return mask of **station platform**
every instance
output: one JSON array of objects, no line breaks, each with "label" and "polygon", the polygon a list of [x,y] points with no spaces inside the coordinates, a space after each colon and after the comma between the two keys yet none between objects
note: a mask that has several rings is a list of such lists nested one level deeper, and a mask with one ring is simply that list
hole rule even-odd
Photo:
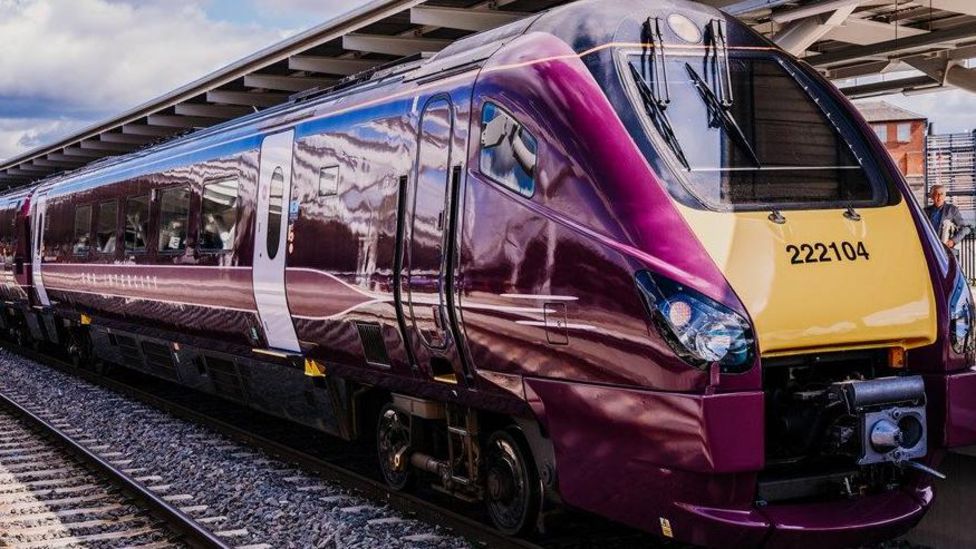
[{"label": "station platform", "polygon": [[936,549],[976,548],[976,528],[973,523],[976,512],[976,447],[972,447],[947,455],[939,470],[947,475],[947,480],[935,482],[936,496],[934,506],[919,525],[904,537],[912,543]]}]

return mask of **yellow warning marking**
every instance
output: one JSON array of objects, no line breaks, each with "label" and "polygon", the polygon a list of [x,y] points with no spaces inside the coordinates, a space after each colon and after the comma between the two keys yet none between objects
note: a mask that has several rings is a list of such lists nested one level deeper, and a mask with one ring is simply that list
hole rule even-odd
[{"label": "yellow warning marking", "polygon": [[672,538],[674,537],[672,529],[669,520],[660,516],[660,524],[662,532],[665,537]]},{"label": "yellow warning marking", "polygon": [[325,366],[312,359],[306,358],[305,361],[305,375],[312,377],[325,377],[326,373],[326,369]]}]

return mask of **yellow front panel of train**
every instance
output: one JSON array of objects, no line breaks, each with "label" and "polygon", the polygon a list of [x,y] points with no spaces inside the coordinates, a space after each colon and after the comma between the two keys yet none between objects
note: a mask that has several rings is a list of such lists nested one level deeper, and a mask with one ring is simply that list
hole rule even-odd
[{"label": "yellow front panel of train", "polygon": [[900,346],[910,348],[932,343],[936,337],[936,306],[922,246],[905,201],[895,206],[859,209],[860,221],[845,218],[843,210],[783,211],[786,222],[778,225],[769,219],[769,212],[709,212],[682,207],[682,213],[741,299],[754,321],[762,356],[771,356],[881,346]]}]

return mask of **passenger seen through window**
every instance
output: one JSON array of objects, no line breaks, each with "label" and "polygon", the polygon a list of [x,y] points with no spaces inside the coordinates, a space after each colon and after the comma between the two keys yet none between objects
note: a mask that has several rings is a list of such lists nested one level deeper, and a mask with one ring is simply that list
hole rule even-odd
[{"label": "passenger seen through window", "polygon": [[227,251],[233,249],[237,221],[238,181],[234,179],[228,179],[204,185],[201,210],[202,216],[200,230],[200,249],[210,251]]},{"label": "passenger seen through window", "polygon": [[72,247],[74,254],[86,254],[89,249],[90,242],[92,205],[85,205],[83,206],[78,206],[75,211],[74,230],[74,241]]},{"label": "passenger seen through window", "polygon": [[162,252],[184,251],[186,245],[189,205],[189,190],[185,188],[173,188],[160,191],[160,228],[158,244],[158,250]]},{"label": "passenger seen through window", "polygon": [[97,250],[101,253],[114,253],[116,244],[117,232],[117,204],[114,200],[100,203],[98,209],[97,226],[96,230],[97,244]]},{"label": "passenger seen through window", "polygon": [[141,251],[145,250],[149,225],[149,195],[140,196],[129,198],[126,203],[125,216],[125,232],[124,237],[126,251]]}]

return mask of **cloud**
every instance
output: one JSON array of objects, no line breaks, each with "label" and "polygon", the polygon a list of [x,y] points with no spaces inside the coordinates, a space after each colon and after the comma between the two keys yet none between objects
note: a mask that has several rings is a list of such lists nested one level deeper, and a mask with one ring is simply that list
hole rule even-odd
[{"label": "cloud", "polygon": [[82,126],[152,99],[281,39],[284,32],[275,29],[221,21],[210,17],[204,9],[208,1],[194,0],[124,2],[117,0],[0,0],[0,159],[18,153],[66,128]]},{"label": "cloud", "polygon": [[934,133],[940,134],[970,132],[976,127],[976,95],[972,92],[955,89],[918,95],[906,96],[901,94],[888,96],[881,99],[928,117],[933,124]]},{"label": "cloud", "polygon": [[27,150],[49,143],[86,126],[88,122],[76,119],[13,118],[5,119],[0,117],[0,159],[10,157]]},{"label": "cloud", "polygon": [[75,0],[68,2],[53,0],[0,0],[0,97],[12,97],[55,100],[70,106],[106,110],[130,107],[192,80],[281,38],[276,32],[261,28],[242,29],[231,24],[210,20],[201,8],[190,1],[168,5],[152,2],[135,5],[104,0]]}]

